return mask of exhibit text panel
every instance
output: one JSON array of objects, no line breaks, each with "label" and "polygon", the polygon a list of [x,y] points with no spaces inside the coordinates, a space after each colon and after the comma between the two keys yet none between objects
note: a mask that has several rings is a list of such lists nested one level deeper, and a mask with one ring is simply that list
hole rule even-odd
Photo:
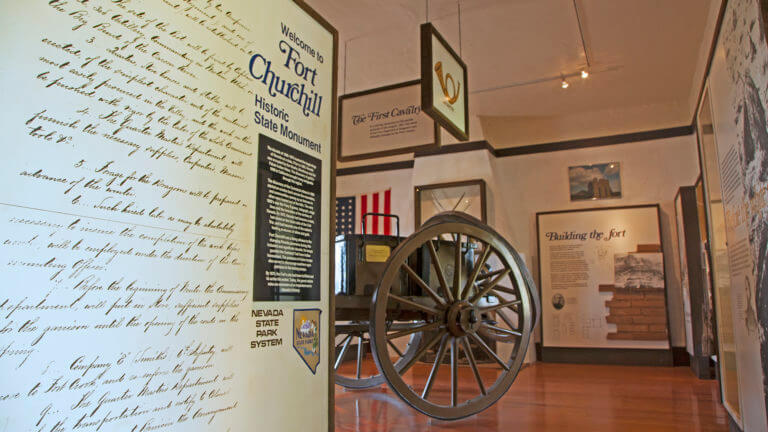
[{"label": "exhibit text panel", "polygon": [[543,347],[550,347],[669,349],[666,303],[666,287],[657,206],[633,207],[545,213],[538,214],[538,237],[543,319]]},{"label": "exhibit text panel", "polygon": [[[327,334],[328,286],[329,276],[328,241],[334,87],[334,35],[297,3],[286,0],[249,2],[188,0],[140,1],[93,1],[7,2],[0,20],[3,53],[1,90],[6,106],[0,125],[4,131],[0,175],[0,286],[0,429],[11,431],[42,430],[109,430],[160,431],[325,430],[328,423],[328,347],[323,343],[313,352],[310,339]],[[282,144],[273,146],[297,159],[314,161],[311,219],[320,235],[309,266],[315,277],[306,301],[255,303],[254,263],[267,259],[265,251],[253,248],[262,201],[257,191],[260,134]],[[293,339],[295,318],[303,325],[302,340]],[[293,262],[292,258],[279,253],[277,260]]]}]

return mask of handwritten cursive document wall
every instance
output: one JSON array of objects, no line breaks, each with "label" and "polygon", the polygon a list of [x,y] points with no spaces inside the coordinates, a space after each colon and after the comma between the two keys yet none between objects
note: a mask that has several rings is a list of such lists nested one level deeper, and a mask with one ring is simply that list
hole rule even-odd
[{"label": "handwritten cursive document wall", "polygon": [[[332,102],[334,98],[334,35],[292,1],[117,0],[4,2],[0,25],[2,115],[0,121],[0,384],[0,431],[190,431],[321,430],[328,424],[328,304]],[[319,208],[306,212],[321,232],[313,294],[295,298],[309,301],[254,303],[254,263],[267,259],[265,251],[255,250],[257,203],[257,166],[260,133],[312,159],[317,167]],[[319,363],[314,373],[292,346],[293,308],[321,310]],[[271,62],[271,71],[295,91],[276,92],[254,67],[254,58]],[[302,83],[301,92],[317,94],[312,105],[294,103]],[[277,123],[269,128],[254,121],[256,110]],[[273,343],[256,343],[269,333]],[[257,95],[272,106],[257,105]]]}]

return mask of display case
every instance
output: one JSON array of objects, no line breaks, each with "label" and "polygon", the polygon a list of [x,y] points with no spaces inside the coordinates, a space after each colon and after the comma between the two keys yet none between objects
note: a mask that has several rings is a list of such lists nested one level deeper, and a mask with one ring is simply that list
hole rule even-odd
[{"label": "display case", "polygon": [[714,351],[712,312],[705,251],[697,199],[697,189],[694,185],[680,188],[675,199],[675,205],[680,273],[685,318],[686,348],[689,354],[691,368],[699,379],[713,379],[715,375],[711,356]]}]

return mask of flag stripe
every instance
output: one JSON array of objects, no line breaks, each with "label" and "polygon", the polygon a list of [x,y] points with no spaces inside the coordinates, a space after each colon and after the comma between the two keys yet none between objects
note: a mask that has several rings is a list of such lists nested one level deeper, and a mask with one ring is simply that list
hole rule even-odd
[{"label": "flag stripe", "polygon": [[[360,212],[361,223],[361,227],[365,227],[367,222],[365,220],[364,216],[367,211],[367,204],[368,198],[367,194],[365,194],[361,196]],[[361,230],[363,234],[367,234],[367,232],[364,232],[361,228]]]},{"label": "flag stripe", "polygon": [[[379,204],[379,193],[377,192],[373,194],[372,212],[380,213]],[[372,223],[372,234],[379,234],[379,216],[374,216]]]},{"label": "flag stripe", "polygon": [[[383,213],[391,214],[391,189],[387,189],[384,193],[384,209]],[[391,226],[392,222],[391,218],[385,218],[384,223],[384,235],[392,235],[392,231]]]}]

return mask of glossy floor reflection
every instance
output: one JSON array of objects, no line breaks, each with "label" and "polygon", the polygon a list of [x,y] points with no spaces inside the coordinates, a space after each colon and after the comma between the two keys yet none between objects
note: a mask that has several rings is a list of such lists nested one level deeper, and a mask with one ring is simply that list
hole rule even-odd
[{"label": "glossy floor reflection", "polygon": [[[552,364],[538,363],[524,369],[505,396],[490,408],[475,416],[452,422],[434,420],[419,413],[404,403],[385,386],[367,390],[346,390],[336,385],[336,431],[368,432],[373,431],[592,431],[727,431],[727,417],[719,401],[716,381],[697,380],[687,367],[672,368]],[[417,364],[406,377],[418,384],[429,371],[429,364]],[[471,371],[460,371],[460,390],[473,391],[475,383]],[[435,392],[449,393],[449,381],[441,378],[435,386]],[[485,378],[492,379],[498,372],[495,367],[487,366],[480,369]],[[374,364],[365,364],[366,368],[375,368]]]}]

